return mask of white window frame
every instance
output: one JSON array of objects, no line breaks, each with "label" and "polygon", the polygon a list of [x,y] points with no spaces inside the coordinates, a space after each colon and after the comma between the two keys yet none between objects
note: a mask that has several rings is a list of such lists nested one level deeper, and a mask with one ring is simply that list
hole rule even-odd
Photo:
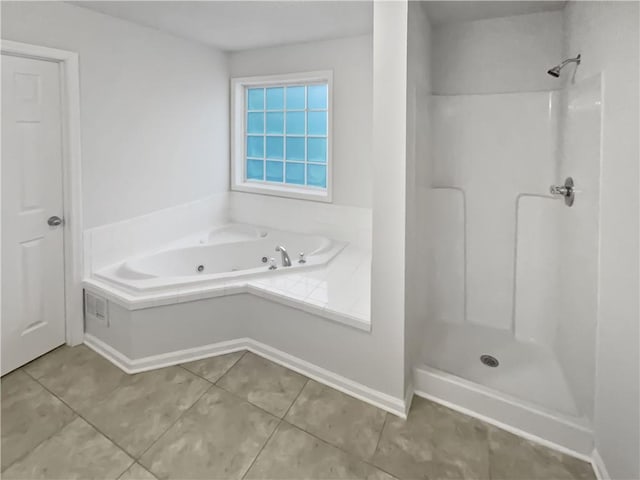
[{"label": "white window frame", "polygon": [[[323,202],[332,202],[333,166],[332,156],[333,134],[332,128],[333,106],[332,98],[333,92],[333,72],[328,70],[309,72],[235,78],[231,79],[230,143],[231,149],[231,190],[252,193]],[[245,136],[246,99],[245,90],[251,87],[259,87],[282,86],[313,83],[314,82],[326,82],[328,86],[327,109],[328,120],[327,141],[327,185],[325,190],[308,186],[297,186],[284,184],[276,184],[269,182],[246,181],[246,158],[245,151],[246,147]]]}]

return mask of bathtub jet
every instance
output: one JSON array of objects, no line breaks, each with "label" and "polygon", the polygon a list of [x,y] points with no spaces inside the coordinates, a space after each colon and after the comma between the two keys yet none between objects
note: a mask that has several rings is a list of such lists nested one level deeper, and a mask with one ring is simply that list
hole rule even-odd
[{"label": "bathtub jet", "polygon": [[561,70],[570,63],[576,63],[578,66],[581,62],[581,56],[579,53],[577,57],[564,60],[562,63],[553,67],[547,71],[548,74],[556,78],[560,77]]}]

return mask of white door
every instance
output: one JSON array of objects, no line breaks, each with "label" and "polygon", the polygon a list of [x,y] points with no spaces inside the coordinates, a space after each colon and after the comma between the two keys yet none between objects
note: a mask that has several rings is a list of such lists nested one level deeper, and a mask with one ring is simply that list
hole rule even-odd
[{"label": "white door", "polygon": [[63,250],[63,225],[55,225],[63,212],[60,72],[58,63],[12,56],[2,54],[2,95],[1,99],[2,121],[1,200],[2,210],[1,267],[2,271],[1,344],[1,371],[2,375],[28,362],[65,342],[64,265]]}]

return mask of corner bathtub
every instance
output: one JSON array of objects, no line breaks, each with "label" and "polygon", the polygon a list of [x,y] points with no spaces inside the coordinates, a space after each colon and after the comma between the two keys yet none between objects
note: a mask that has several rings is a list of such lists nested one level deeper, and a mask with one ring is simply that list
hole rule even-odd
[{"label": "corner bathtub", "polygon": [[[134,292],[145,293],[153,291],[184,287],[200,284],[239,280],[258,275],[273,275],[282,272],[291,273],[297,270],[321,266],[327,263],[347,245],[321,236],[299,234],[255,226],[239,224],[232,224],[215,229],[199,238],[186,241],[182,244],[157,252],[132,258],[121,263],[107,267],[94,273],[95,277]],[[286,247],[292,263],[290,267],[283,267],[281,254],[274,249],[279,245]],[[270,258],[275,259],[277,269],[269,270]],[[304,253],[305,263],[299,263],[299,253]]]}]

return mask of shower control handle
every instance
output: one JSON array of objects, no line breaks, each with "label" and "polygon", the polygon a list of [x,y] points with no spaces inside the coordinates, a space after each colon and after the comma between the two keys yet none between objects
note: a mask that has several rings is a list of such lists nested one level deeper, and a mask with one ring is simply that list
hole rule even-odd
[{"label": "shower control handle", "polygon": [[549,190],[551,195],[556,195],[564,197],[565,204],[569,207],[573,205],[575,198],[575,193],[574,182],[572,177],[567,177],[563,185],[551,185]]},{"label": "shower control handle", "polygon": [[550,188],[550,193],[553,195],[560,195],[565,196],[570,195],[572,191],[572,187],[567,187],[563,185],[552,185]]}]

